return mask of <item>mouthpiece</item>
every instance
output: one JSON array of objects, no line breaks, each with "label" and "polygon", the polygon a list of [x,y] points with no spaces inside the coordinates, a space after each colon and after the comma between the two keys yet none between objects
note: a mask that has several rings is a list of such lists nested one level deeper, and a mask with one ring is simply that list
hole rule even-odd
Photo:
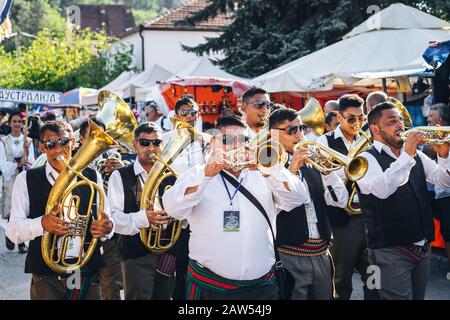
[{"label": "mouthpiece", "polygon": [[61,155],[57,157],[57,160],[60,161],[64,161],[65,157],[62,155]]}]

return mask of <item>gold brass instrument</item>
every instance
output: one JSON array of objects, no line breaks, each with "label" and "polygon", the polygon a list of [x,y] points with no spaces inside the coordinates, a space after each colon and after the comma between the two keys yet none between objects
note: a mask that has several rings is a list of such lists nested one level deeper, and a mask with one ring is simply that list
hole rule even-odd
[{"label": "gold brass instrument", "polygon": [[439,145],[444,144],[450,142],[450,126],[420,126],[422,127],[417,127],[410,129],[403,133],[402,138],[405,141],[409,135],[414,132],[418,132],[418,131],[422,132],[426,135],[422,140],[422,142],[426,143]]},{"label": "gold brass instrument", "polygon": [[[132,151],[132,146],[131,142],[133,139],[134,129],[138,126],[137,121],[128,105],[119,97],[114,92],[107,90],[101,90],[98,96],[98,104],[100,112],[95,117],[102,122],[106,127],[106,132],[111,133],[113,139],[120,137],[122,138],[118,139],[119,146],[126,151]],[[45,154],[41,154],[33,164],[31,168],[39,167],[46,163],[47,159]],[[74,134],[77,144],[79,140],[79,129]],[[123,143],[120,141],[127,141],[127,143]]]},{"label": "gold brass instrument", "polygon": [[[89,120],[89,136],[73,158],[68,162],[61,156],[58,160],[66,162],[66,166],[61,172],[55,182],[49,195],[45,211],[46,215],[57,213],[59,218],[64,219],[64,211],[68,211],[68,217],[72,230],[68,235],[62,236],[46,232],[42,237],[41,248],[43,259],[50,269],[56,272],[61,273],[71,272],[85,266],[93,254],[98,240],[94,238],[87,244],[86,237],[92,216],[97,220],[102,219],[101,214],[103,210],[105,195],[100,186],[84,177],[82,171],[96,158],[102,153],[111,148],[118,147],[120,140],[120,145],[130,147],[132,142],[130,138],[135,128],[136,120],[132,112],[126,104],[120,104],[114,108],[121,116],[117,117],[117,121],[127,122],[123,124],[119,123],[110,125],[106,132],[96,125],[93,121]],[[82,186],[87,186],[91,192],[87,212],[80,212],[80,198],[72,194],[73,190]],[[75,262],[68,261],[66,255],[69,241],[75,238],[80,238],[80,252]],[[99,203],[97,210],[93,209],[94,205],[96,191],[98,195]],[[82,180],[72,183],[78,177]]]},{"label": "gold brass instrument", "polygon": [[226,154],[226,161],[230,164],[229,169],[235,171],[239,171],[247,166],[256,164],[257,169],[264,175],[270,175],[278,171],[283,167],[287,160],[287,154],[284,147],[277,141],[271,138],[269,129],[266,127],[258,132],[254,138],[244,147],[229,151]]},{"label": "gold brass instrument", "polygon": [[325,117],[321,106],[318,100],[314,98],[310,98],[304,108],[303,108],[297,113],[300,117],[303,123],[309,127],[315,134],[315,135],[320,136],[324,134],[325,128]]},{"label": "gold brass instrument", "polygon": [[[353,158],[359,154],[367,150],[371,147],[373,140],[371,136],[370,128],[365,131],[360,130],[360,137],[353,143],[348,155],[351,158]],[[355,215],[362,214],[362,210],[359,206],[359,201],[355,201],[357,196],[357,188],[355,183],[353,183],[347,206],[345,209],[349,215]],[[413,125],[411,117],[406,107],[398,100],[392,97],[388,97],[386,102],[390,102],[395,105],[395,107],[402,117],[405,127],[409,129]]]},{"label": "gold brass instrument", "polygon": [[[298,148],[305,147],[309,149],[310,154],[307,159],[307,162],[311,164],[314,168],[323,173],[326,174],[339,169],[343,166],[345,167],[345,174],[350,181],[356,181],[364,177],[368,169],[368,161],[363,157],[358,156],[353,158],[344,155],[324,145],[314,141],[302,141],[294,146],[294,151],[298,150]],[[309,148],[310,146],[319,149],[319,151],[314,150],[313,148]],[[323,153],[327,154],[328,156],[324,155]]]},{"label": "gold brass instrument", "polygon": [[[174,129],[170,141],[164,148],[160,156],[153,154],[152,156],[155,160],[154,164],[143,187],[140,202],[141,209],[148,209],[159,210],[164,209],[161,199],[164,192],[172,186],[176,182],[177,175],[170,167],[172,163],[176,158],[188,145],[197,140],[202,140],[202,136],[192,127],[189,124],[174,118]],[[147,249],[156,254],[161,254],[167,251],[174,246],[180,235],[183,221],[170,218],[166,226],[152,226],[140,229],[140,238]]]},{"label": "gold brass instrument", "polygon": [[130,165],[130,161],[124,160],[122,160],[122,154],[118,152],[114,152],[106,158],[102,158],[97,160],[95,163],[95,167],[97,171],[101,174],[103,182],[103,187],[106,194],[108,189],[108,184],[109,178],[112,173],[113,172],[104,167],[106,160],[111,159],[116,159],[120,162],[122,166]]}]

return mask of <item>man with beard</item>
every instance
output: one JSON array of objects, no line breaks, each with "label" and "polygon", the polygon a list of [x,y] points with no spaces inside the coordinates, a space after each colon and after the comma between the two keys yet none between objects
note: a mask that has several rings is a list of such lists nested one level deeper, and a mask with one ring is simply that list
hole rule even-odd
[{"label": "man with beard", "polygon": [[424,133],[419,131],[409,134],[405,143],[402,137],[405,129],[401,116],[392,103],[386,102],[376,106],[369,115],[369,125],[374,142],[372,148],[362,154],[369,162],[368,170],[365,176],[357,182],[360,189],[360,198],[365,217],[367,233],[370,263],[378,267],[380,272],[379,276],[380,282],[378,288],[380,299],[424,299],[430,270],[430,244],[434,237],[434,226],[431,199],[428,195],[426,182],[445,188],[450,187],[450,176],[449,143],[433,146],[438,155],[438,163],[433,161],[416,148],[423,143]]},{"label": "man with beard", "polygon": [[110,203],[111,214],[116,224],[116,231],[119,235],[117,243],[121,257],[121,262],[125,295],[125,300],[169,299],[173,288],[173,279],[166,277],[157,271],[157,267],[160,256],[150,252],[141,241],[139,232],[141,228],[147,228],[151,225],[162,225],[168,222],[167,215],[163,212],[156,212],[150,209],[140,209],[140,203],[143,186],[154,163],[153,154],[160,155],[162,148],[161,132],[157,125],[150,123],[142,123],[135,131],[133,145],[137,153],[137,158],[134,163],[116,170],[112,173],[109,181],[108,196]]},{"label": "man with beard", "polygon": [[245,120],[250,130],[249,131],[250,137],[256,135],[260,130],[268,125],[269,110],[272,104],[270,101],[268,93],[264,89],[252,87],[245,91],[242,97],[243,104],[241,108],[245,115]]}]

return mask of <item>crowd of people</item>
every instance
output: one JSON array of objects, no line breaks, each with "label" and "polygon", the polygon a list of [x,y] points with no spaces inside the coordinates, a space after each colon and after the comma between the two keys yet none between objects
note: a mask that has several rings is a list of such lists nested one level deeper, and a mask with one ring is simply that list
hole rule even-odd
[{"label": "crowd of people", "polygon": [[[119,300],[122,288],[126,299],[198,300],[237,299],[350,300],[353,290],[352,278],[355,268],[361,276],[365,299],[424,299],[430,270],[431,243],[434,239],[434,218],[439,219],[450,259],[450,177],[449,143],[428,145],[423,143],[424,132],[413,132],[404,139],[405,125],[403,117],[384,92],[371,92],[365,100],[355,94],[347,94],[324,104],[326,134],[316,137],[293,109],[272,102],[264,89],[252,87],[243,94],[241,111],[225,110],[212,127],[201,126],[199,108],[193,97],[188,95],[177,101],[172,116],[164,116],[155,102],[146,103],[145,116],[134,132],[133,147],[135,151],[128,164],[111,155],[115,150],[106,152],[84,169],[82,174],[106,191],[106,204],[100,220],[91,218],[89,239],[99,239],[88,263],[81,268],[83,279],[81,287],[72,288],[67,281],[71,274],[59,273],[50,268],[42,257],[41,239],[45,233],[63,236],[72,234],[69,218],[75,209],[68,204],[54,214],[43,215],[53,185],[65,167],[60,157],[70,160],[77,152],[77,144],[84,145],[90,129],[87,120],[80,127],[80,140],[76,141],[69,122],[52,119],[40,123],[35,145],[30,134],[24,139],[22,113],[10,113],[8,120],[10,131],[1,126],[0,167],[3,179],[2,216],[9,221],[6,230],[6,245],[11,251],[17,243],[20,253],[27,253],[24,272],[32,274],[30,299],[92,299]],[[353,199],[363,213],[350,215],[346,209],[355,184],[347,178],[344,167],[332,172],[318,170],[310,164],[311,149],[298,143],[309,139],[346,155],[365,130],[369,130],[373,141],[360,155],[368,161],[367,173],[356,183],[357,194]],[[182,149],[170,166],[178,177],[171,188],[158,191],[163,208],[143,207],[141,197],[145,184],[164,149],[176,139],[172,117],[196,129],[200,136]],[[246,160],[255,156],[246,147],[263,132],[276,138],[286,152],[286,160],[273,171],[264,171],[254,162],[234,163],[230,156],[236,150],[246,149]],[[142,242],[139,231],[167,225],[172,218],[184,222],[175,247],[163,253],[152,253]],[[432,105],[427,120],[430,126],[448,126],[450,121],[448,104]],[[76,261],[86,244],[70,235],[66,255]],[[89,197],[83,189],[76,193],[79,207],[86,208]],[[37,149],[46,156],[47,162],[41,166],[33,166]],[[380,281],[370,282],[375,268]],[[105,129],[105,125],[95,118],[90,119]]]}]

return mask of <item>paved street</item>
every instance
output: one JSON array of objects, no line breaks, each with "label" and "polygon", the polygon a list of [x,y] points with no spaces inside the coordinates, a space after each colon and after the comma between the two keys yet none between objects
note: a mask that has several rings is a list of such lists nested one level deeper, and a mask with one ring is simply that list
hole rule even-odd
[{"label": "paved street", "polygon": [[[5,220],[0,219],[0,300],[6,300],[17,299],[22,300],[29,299],[29,288],[31,276],[24,273],[24,269],[25,255],[19,254],[16,247],[15,251],[7,251],[4,239],[4,229],[6,225]],[[432,268],[431,279],[428,288],[427,295],[427,299],[450,300],[450,281],[445,280],[445,274],[446,258],[435,255],[432,258]],[[357,274],[353,277],[355,289],[351,299],[362,300],[362,284]]]}]

